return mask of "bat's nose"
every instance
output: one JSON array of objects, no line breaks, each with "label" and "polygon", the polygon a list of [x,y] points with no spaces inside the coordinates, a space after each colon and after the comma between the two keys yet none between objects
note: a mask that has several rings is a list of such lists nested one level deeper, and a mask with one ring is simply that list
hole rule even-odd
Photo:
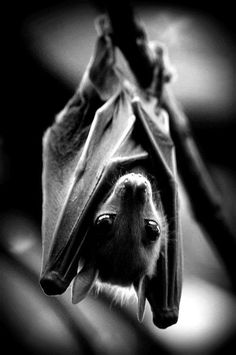
[{"label": "bat's nose", "polygon": [[133,173],[131,173],[124,176],[123,177],[118,187],[118,193],[124,197],[128,197],[131,196],[135,198],[141,197],[144,198],[149,188],[148,180],[141,174]]},{"label": "bat's nose", "polygon": [[40,279],[40,284],[45,293],[45,294],[50,295],[62,294],[66,289],[68,286],[69,285],[61,280],[61,279],[56,272],[52,271],[53,272],[48,272],[43,275]]}]

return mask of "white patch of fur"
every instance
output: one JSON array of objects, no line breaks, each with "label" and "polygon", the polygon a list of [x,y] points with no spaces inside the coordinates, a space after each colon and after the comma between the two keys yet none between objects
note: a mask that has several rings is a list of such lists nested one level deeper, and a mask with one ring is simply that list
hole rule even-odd
[{"label": "white patch of fur", "polygon": [[102,281],[97,280],[95,285],[93,289],[93,292],[97,295],[101,292],[105,293],[112,298],[112,303],[123,305],[128,303],[131,300],[135,300],[136,293],[133,287],[134,286],[126,287],[122,287],[117,285],[113,285],[108,283],[100,282]]}]

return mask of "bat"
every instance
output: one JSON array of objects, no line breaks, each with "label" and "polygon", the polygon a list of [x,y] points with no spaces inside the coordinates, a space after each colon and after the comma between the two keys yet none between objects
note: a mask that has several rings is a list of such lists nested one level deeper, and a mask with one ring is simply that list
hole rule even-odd
[{"label": "bat", "polygon": [[62,294],[72,283],[72,303],[79,303],[100,283],[123,288],[134,287],[138,298],[138,320],[143,321],[146,299],[150,303],[154,324],[160,328],[165,328],[177,322],[182,283],[182,254],[179,221],[178,194],[174,146],[168,130],[168,118],[164,110],[159,108],[158,112],[150,109],[150,102],[127,81],[115,65],[114,47],[109,37],[102,35],[98,38],[94,54],[75,94],[43,137],[43,172],[42,176],[43,194],[43,208],[42,227],[43,249],[42,268],[40,278],[41,287],[47,295]]}]

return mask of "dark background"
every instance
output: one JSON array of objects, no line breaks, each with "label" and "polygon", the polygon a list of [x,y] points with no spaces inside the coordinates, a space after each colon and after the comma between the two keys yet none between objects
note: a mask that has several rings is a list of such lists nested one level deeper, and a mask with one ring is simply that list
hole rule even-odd
[{"label": "dark background", "polygon": [[[56,113],[59,112],[73,93],[73,89],[57,77],[34,56],[23,33],[24,23],[31,17],[51,7],[65,2],[46,0],[48,1],[33,1],[9,2],[2,7],[2,38],[3,42],[1,56],[3,61],[1,76],[3,98],[1,108],[0,131],[0,197],[1,247],[5,251],[7,246],[5,226],[8,223],[18,226],[17,222],[23,216],[27,219],[27,223],[31,223],[37,231],[34,236],[40,244],[40,230],[42,201],[41,182],[42,160],[42,147],[41,143],[43,133],[51,123]],[[231,180],[235,181],[236,168],[235,149],[235,134],[236,130],[235,109],[231,108],[225,119],[215,121],[202,118],[201,112],[187,110],[196,140],[209,168],[217,166],[220,170],[229,172]],[[231,40],[235,45],[235,24],[233,2],[214,2],[213,6],[210,1],[191,1],[191,10],[199,11],[216,19],[219,25],[223,27]],[[12,331],[12,323],[8,321],[8,313],[13,320],[15,315],[13,308],[18,306],[9,302],[4,305],[4,316],[1,321],[2,336],[10,352],[13,348],[13,341],[18,345],[18,351],[33,353],[38,353],[32,346],[28,348],[24,341],[24,336],[16,330]],[[27,277],[27,271],[20,271],[19,265],[13,262],[10,255],[1,251],[2,260],[6,271],[3,280],[7,280],[8,270],[10,275],[15,267]],[[229,206],[235,206],[235,183],[232,190],[224,188],[229,182],[220,177],[220,188],[226,193],[225,198],[230,199]],[[189,1],[165,1],[162,5],[190,9]],[[3,293],[5,298],[11,293],[11,289],[5,288]],[[89,2],[98,9],[103,8],[94,1]],[[221,348],[225,349],[229,347],[230,339]],[[134,4],[147,3],[147,1],[135,1]],[[50,349],[51,353],[60,353],[56,350]],[[36,282],[32,274],[30,277]],[[36,316],[32,313],[28,317]],[[80,2],[71,1],[72,4]],[[22,281],[23,287],[27,287]]]}]

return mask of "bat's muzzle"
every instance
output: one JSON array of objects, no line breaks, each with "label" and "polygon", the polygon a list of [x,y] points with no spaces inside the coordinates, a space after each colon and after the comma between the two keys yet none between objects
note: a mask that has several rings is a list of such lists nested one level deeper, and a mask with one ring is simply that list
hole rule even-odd
[{"label": "bat's muzzle", "polygon": [[115,190],[117,195],[121,197],[125,200],[131,202],[129,201],[134,200],[136,204],[137,203],[145,203],[147,196],[151,194],[151,187],[149,181],[141,174],[133,173],[129,173],[118,180]]}]

